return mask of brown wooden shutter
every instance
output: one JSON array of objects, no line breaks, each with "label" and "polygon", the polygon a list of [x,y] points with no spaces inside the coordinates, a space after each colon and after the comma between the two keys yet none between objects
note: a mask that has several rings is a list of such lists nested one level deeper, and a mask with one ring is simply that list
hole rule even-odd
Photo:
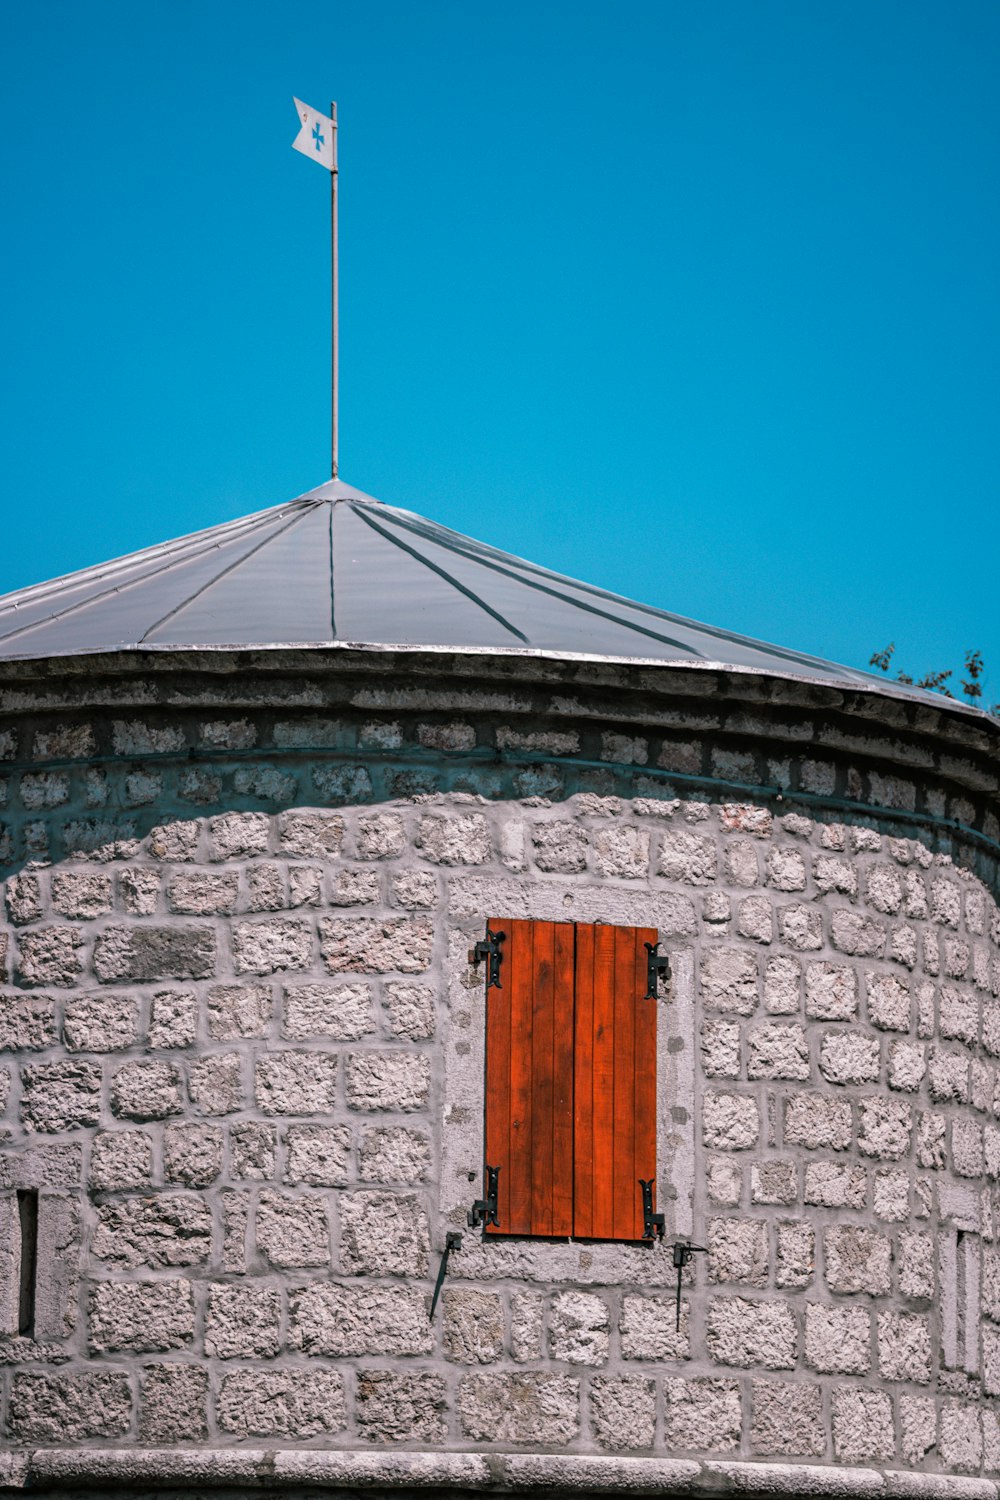
[{"label": "brown wooden shutter", "polygon": [[487,990],[485,1161],[498,1168],[498,1228],[488,1227],[486,1233],[628,1240],[642,1239],[643,1219],[639,1179],[656,1179],[656,1001],[646,998],[647,941],[656,943],[656,930],[493,918],[489,929],[504,932],[501,987]]},{"label": "brown wooden shutter", "polygon": [[646,998],[647,942],[656,943],[656,930],[579,924],[576,929],[574,1212],[574,1237],[637,1240],[644,1234],[640,1179],[656,1179],[656,1001]]},{"label": "brown wooden shutter", "polygon": [[493,918],[490,929],[504,932],[501,987],[487,992],[486,1162],[501,1169],[498,1180],[499,1228],[487,1228],[490,1233],[569,1237],[572,1233],[573,1151],[573,1013],[574,929],[572,924]]}]

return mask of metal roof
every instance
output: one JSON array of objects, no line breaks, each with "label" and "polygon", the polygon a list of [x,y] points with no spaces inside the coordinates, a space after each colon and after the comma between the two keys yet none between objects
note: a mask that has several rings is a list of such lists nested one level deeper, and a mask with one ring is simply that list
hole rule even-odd
[{"label": "metal roof", "polygon": [[861,671],[693,621],[549,571],[409,512],[383,503],[339,481],[331,481],[290,502],[105,563],[0,597],[0,660],[31,659],[127,650],[229,649],[335,645],[476,650],[726,667],[866,688],[926,700],[928,695]]}]

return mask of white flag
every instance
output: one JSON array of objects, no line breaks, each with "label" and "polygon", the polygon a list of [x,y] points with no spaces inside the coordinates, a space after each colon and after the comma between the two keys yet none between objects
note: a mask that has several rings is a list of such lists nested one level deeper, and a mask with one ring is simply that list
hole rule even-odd
[{"label": "white flag", "polygon": [[334,166],[334,128],[332,120],[295,98],[294,104],[301,123],[299,134],[293,142],[293,147],[332,171]]}]

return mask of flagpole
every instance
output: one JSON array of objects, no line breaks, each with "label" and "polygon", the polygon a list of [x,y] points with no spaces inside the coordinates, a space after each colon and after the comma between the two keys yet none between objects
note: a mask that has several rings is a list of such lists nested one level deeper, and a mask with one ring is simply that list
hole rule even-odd
[{"label": "flagpole", "polygon": [[338,399],[339,355],[338,280],[338,224],[337,201],[338,170],[337,161],[337,108],[335,100],[331,106],[333,160],[331,174],[331,270],[332,276],[331,299],[332,368],[331,437],[332,478],[336,479],[338,475]]}]

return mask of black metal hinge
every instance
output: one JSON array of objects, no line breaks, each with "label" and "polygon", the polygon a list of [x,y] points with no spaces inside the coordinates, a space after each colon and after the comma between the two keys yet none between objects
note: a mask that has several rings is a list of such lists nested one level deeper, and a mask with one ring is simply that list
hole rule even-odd
[{"label": "black metal hinge", "polygon": [[490,1225],[499,1228],[498,1209],[498,1178],[500,1167],[485,1166],[487,1186],[485,1199],[476,1200],[468,1211],[467,1220],[470,1227],[486,1226]]},{"label": "black metal hinge", "polygon": [[446,1235],[445,1247],[443,1253],[429,1311],[429,1318],[432,1322],[447,1272],[448,1262],[451,1252],[462,1248],[462,1234],[454,1231],[449,1231]]},{"label": "black metal hinge", "polygon": [[665,1233],[665,1217],[662,1213],[654,1214],[653,1209],[653,1189],[654,1179],[647,1180],[639,1179],[639,1184],[642,1192],[643,1214],[644,1221],[643,1238],[651,1241],[656,1237],[663,1238]]},{"label": "black metal hinge", "polygon": [[656,1000],[658,996],[658,985],[661,975],[664,980],[669,981],[670,975],[670,964],[668,955],[660,955],[658,951],[659,943],[651,943],[647,941],[645,945],[647,952],[647,986],[645,998]]},{"label": "black metal hinge", "polygon": [[707,1253],[706,1247],[701,1247],[690,1242],[680,1241],[675,1241],[672,1247],[672,1263],[677,1272],[676,1307],[676,1328],[679,1332],[681,1313],[681,1295],[683,1271],[695,1253]]},{"label": "black metal hinge", "polygon": [[477,967],[482,960],[487,960],[487,991],[491,988],[501,988],[500,973],[502,958],[500,944],[507,938],[504,932],[492,932],[488,926],[485,940],[476,943],[470,954],[470,960]]}]

